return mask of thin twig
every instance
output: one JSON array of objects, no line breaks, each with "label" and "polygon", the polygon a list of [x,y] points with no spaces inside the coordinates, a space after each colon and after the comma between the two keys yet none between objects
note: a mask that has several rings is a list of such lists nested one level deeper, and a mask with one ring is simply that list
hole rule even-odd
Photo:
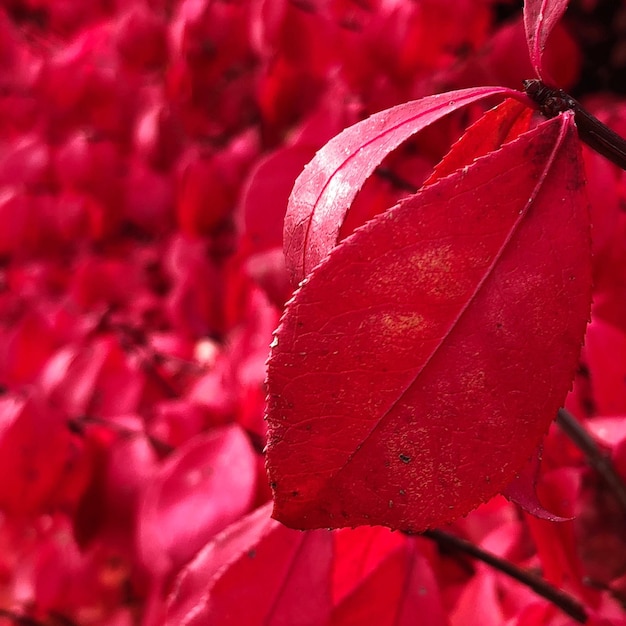
[{"label": "thin twig", "polygon": [[555,587],[543,579],[514,565],[510,562],[482,549],[474,544],[444,531],[436,529],[423,532],[422,535],[434,541],[440,546],[454,549],[469,555],[491,566],[532,589],[536,593],[549,601],[575,620],[583,624],[587,623],[588,617],[583,605],[570,595]]},{"label": "thin twig", "polygon": [[562,408],[558,411],[557,422],[563,431],[586,456],[589,463],[604,480],[626,514],[626,485],[616,471],[610,457],[601,450],[593,438],[577,419],[568,411]]}]

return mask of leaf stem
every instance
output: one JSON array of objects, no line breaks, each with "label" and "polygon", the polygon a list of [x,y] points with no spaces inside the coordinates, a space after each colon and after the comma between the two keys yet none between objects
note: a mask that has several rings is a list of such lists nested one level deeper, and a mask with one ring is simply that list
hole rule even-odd
[{"label": "leaf stem", "polygon": [[588,617],[583,605],[567,593],[553,586],[542,578],[520,568],[510,562],[495,555],[466,540],[444,531],[438,529],[434,529],[420,533],[425,537],[435,541],[440,547],[457,550],[479,560],[504,573],[530,588],[536,593],[555,605],[576,621],[583,624],[587,623]]},{"label": "leaf stem", "polygon": [[610,457],[602,451],[591,435],[571,413],[562,407],[558,412],[557,422],[563,431],[586,456],[592,468],[601,476],[608,486],[625,513],[626,513],[626,485],[615,469]]}]

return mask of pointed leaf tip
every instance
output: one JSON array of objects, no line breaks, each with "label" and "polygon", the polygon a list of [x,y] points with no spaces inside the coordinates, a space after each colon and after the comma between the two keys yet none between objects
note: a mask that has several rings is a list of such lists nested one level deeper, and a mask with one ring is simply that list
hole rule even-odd
[{"label": "pointed leaf tip", "polygon": [[564,13],[570,0],[524,0],[524,23],[531,62],[538,76],[545,80],[550,80],[543,65],[543,53],[550,34]]}]

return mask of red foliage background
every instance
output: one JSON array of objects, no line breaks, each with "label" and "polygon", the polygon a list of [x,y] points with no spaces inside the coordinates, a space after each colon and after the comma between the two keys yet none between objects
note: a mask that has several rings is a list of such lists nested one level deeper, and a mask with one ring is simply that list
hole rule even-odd
[{"label": "red foliage background", "polygon": [[[451,89],[492,84],[516,88],[534,74],[526,48],[521,14],[514,3],[468,0],[331,0],[131,0],[4,0],[0,5],[0,491],[0,623],[94,626],[208,624],[363,625],[571,624],[559,609],[501,572],[440,548],[428,538],[407,536],[378,527],[336,531],[293,531],[272,520],[264,461],[265,362],[272,334],[290,290],[282,252],[282,228],[287,198],[297,174],[319,148],[342,129],[386,107]],[[540,495],[560,513],[577,517],[559,524],[532,518],[500,496],[455,523],[450,530],[565,589],[583,604],[593,624],[625,624],[626,578],[625,512],[579,451],[555,425],[544,443]],[[626,479],[626,244],[626,175],[599,155],[584,152],[592,208],[594,260],[594,305],[579,372],[566,406],[587,427]],[[582,60],[586,48],[610,39],[614,44],[602,69],[605,77],[624,69],[624,4],[616,3],[609,20],[605,2],[576,2],[549,40],[544,63],[560,86],[576,88],[594,112],[624,134],[626,115],[623,99],[601,92]],[[437,123],[387,157],[384,175],[374,175],[355,199],[360,215],[374,215],[404,195],[397,179],[418,187],[480,109],[472,109]]]}]

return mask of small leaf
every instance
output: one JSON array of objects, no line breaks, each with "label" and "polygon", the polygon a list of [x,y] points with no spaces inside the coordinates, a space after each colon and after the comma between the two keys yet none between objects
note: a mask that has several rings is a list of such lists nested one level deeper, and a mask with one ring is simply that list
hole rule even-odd
[{"label": "small leaf", "polygon": [[590,373],[595,411],[600,415],[623,415],[626,411],[626,333],[620,328],[594,315],[586,334],[585,352],[587,365]]},{"label": "small leaf", "polygon": [[268,368],[268,406],[269,440],[267,464],[274,491],[276,519],[296,528],[336,527],[375,523],[417,532],[462,516],[503,489],[526,462],[563,402],[574,374],[590,306],[590,262],[589,221],[579,144],[570,114],[545,122],[507,145],[432,185],[364,225],[341,243],[307,278],[288,305],[276,334]]},{"label": "small leaf", "polygon": [[519,92],[502,87],[482,87],[444,93],[402,104],[378,113],[348,128],[328,142],[315,156],[296,181],[290,198],[284,225],[284,246],[287,266],[294,285],[304,278],[328,253],[337,244],[340,230],[350,205],[365,181],[388,154],[411,136],[445,116],[476,101],[494,95],[520,98]]},{"label": "small leaf", "polygon": [[450,622],[456,626],[467,626],[478,623],[482,626],[499,626],[507,621],[499,595],[500,591],[496,573],[488,568],[481,566],[475,575],[464,588],[450,614]]},{"label": "small leaf", "polygon": [[439,587],[429,563],[414,541],[407,541],[388,555],[360,582],[358,586],[334,608],[331,626],[359,626],[363,624],[410,626],[417,624],[427,624],[431,626],[443,626],[448,623],[445,618]]},{"label": "small leaf", "polygon": [[569,0],[524,0],[524,23],[531,62],[538,76],[543,79],[549,79],[543,66],[543,53],[549,36],[556,25],[566,10]]}]

